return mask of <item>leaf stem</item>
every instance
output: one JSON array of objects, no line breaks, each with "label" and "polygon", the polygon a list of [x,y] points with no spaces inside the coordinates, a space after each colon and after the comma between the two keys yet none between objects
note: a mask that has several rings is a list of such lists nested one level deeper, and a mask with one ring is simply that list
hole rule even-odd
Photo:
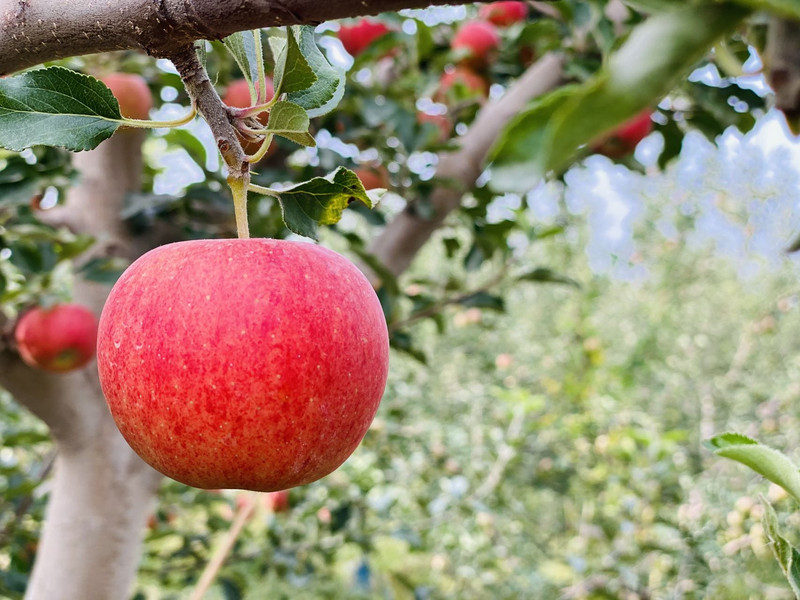
[{"label": "leaf stem", "polygon": [[192,121],[197,116],[197,109],[193,102],[191,110],[185,115],[174,120],[162,121],[148,120],[128,119],[126,118],[122,119],[122,125],[126,127],[137,128],[148,128],[152,129],[159,128],[175,128],[186,124]]},{"label": "leaf stem", "polygon": [[250,183],[247,189],[256,193],[273,197],[278,198],[280,197],[280,193],[277,191],[266,187],[260,186],[256,184]]},{"label": "leaf stem", "polygon": [[260,161],[266,154],[272,142],[273,134],[269,133],[266,133],[265,138],[261,143],[256,153],[252,155],[248,155],[247,158],[248,162],[252,163],[256,163]]}]

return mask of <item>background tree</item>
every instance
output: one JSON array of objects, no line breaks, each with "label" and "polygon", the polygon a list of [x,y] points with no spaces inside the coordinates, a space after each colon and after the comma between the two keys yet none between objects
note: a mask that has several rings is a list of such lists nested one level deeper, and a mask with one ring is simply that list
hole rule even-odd
[{"label": "background tree", "polygon": [[[504,287],[525,281],[571,281],[551,265],[532,265],[514,252],[515,240],[537,241],[563,232],[562,223],[543,228],[527,222],[519,195],[498,219],[509,193],[526,194],[545,177],[558,178],[578,159],[599,150],[636,169],[629,121],[646,110],[641,136],[653,128],[665,138],[658,165],[664,167],[678,155],[684,133],[697,128],[712,139],[731,124],[746,132],[766,99],[740,84],[741,66],[760,50],[791,121],[796,75],[792,21],[800,12],[792,3],[761,1],[735,3],[579,2],[528,3],[526,20],[481,22],[482,35],[473,45],[464,22],[480,18],[476,6],[436,13],[390,13],[380,18],[387,31],[363,44],[342,41],[354,54],[343,95],[338,85],[329,102],[339,106],[286,136],[296,141],[311,131],[318,141],[314,150],[299,153],[283,138],[274,143],[278,149],[251,170],[231,113],[218,99],[225,86],[243,77],[256,78],[246,29],[305,24],[425,6],[428,2],[307,3],[221,2],[160,3],[124,2],[112,8],[90,1],[78,12],[44,2],[0,3],[0,71],[11,76],[0,82],[0,144],[8,148],[0,174],[4,248],[2,301],[7,320],[0,384],[47,425],[57,450],[45,524],[26,595],[31,598],[123,598],[133,583],[145,528],[162,477],[139,460],[120,437],[107,412],[93,367],[63,375],[44,374],[23,364],[11,338],[17,315],[28,306],[71,298],[99,313],[111,283],[129,261],[160,243],[190,237],[231,236],[241,224],[229,208],[228,182],[241,203],[243,189],[273,187],[274,194],[251,194],[246,210],[253,236],[323,235],[326,243],[350,252],[368,271],[381,297],[396,349],[422,359],[409,325],[429,318],[441,323],[443,307],[502,308]],[[52,101],[55,93],[75,89],[63,70],[16,71],[53,61],[98,76],[125,70],[142,74],[155,98],[195,106],[211,129],[179,128],[147,138],[141,130],[120,128],[117,109],[89,103],[86,115]],[[285,186],[362,164],[375,165],[391,192],[374,213],[354,204],[338,226],[320,232],[314,219],[296,219]],[[411,285],[398,279],[435,232],[445,261],[461,261],[466,270],[460,278],[419,277]],[[161,194],[158,172],[165,149],[185,151],[179,172],[193,171],[199,180]],[[496,489],[505,463],[500,458],[476,494],[482,498]],[[520,437],[525,413],[510,414],[505,435],[510,449]],[[316,32],[322,48],[339,49],[335,24]],[[712,85],[687,75],[704,67],[718,76]],[[300,45],[305,62],[321,70],[314,47]],[[20,515],[27,511],[31,496],[25,488],[15,501]],[[592,345],[581,339],[591,377]],[[211,144],[221,151],[225,169],[207,151]],[[268,53],[267,68],[280,64],[281,52]],[[171,60],[178,73],[146,56]],[[199,40],[215,40],[202,45],[204,64],[193,45]],[[106,56],[85,56],[111,50],[135,51]],[[342,191],[327,191],[334,201],[342,202]],[[536,194],[527,194],[524,202],[536,207]],[[71,154],[46,144],[86,151]],[[96,125],[94,138],[79,125]],[[309,36],[306,29],[281,34]]]}]

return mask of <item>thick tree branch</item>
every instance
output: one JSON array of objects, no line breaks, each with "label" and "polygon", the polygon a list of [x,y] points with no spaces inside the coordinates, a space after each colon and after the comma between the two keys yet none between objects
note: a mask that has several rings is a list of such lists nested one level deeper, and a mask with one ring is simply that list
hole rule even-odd
[{"label": "thick tree branch", "polygon": [[394,219],[374,241],[369,250],[394,274],[398,275],[405,271],[418,251],[430,237],[443,223],[448,214],[458,207],[464,193],[472,187],[484,168],[487,154],[495,139],[506,123],[533,99],[556,87],[562,80],[563,55],[551,53],[543,57],[528,69],[524,75],[511,86],[505,95],[485,106],[481,111],[465,136],[461,140],[461,147],[457,152],[442,156],[435,176],[449,183],[435,188],[430,200],[435,215],[429,219],[417,214],[411,204]]},{"label": "thick tree branch", "polygon": [[765,71],[767,79],[775,94],[775,106],[784,113],[791,130],[796,134],[800,133],[800,22],[784,19],[777,17],[772,17],[769,26],[765,59]]},{"label": "thick tree branch", "polygon": [[266,27],[300,24],[316,24],[329,20],[441,4],[458,4],[464,2],[440,0],[341,0],[334,2],[320,2],[314,0],[129,0],[0,0],[0,76],[48,61],[67,57],[115,50],[136,49],[161,57],[200,39],[221,39],[238,31]]}]

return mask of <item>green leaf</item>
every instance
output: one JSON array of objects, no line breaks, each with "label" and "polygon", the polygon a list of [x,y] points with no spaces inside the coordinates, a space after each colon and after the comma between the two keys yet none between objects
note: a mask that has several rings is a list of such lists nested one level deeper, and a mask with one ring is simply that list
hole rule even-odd
[{"label": "green leaf", "polygon": [[786,538],[781,535],[779,530],[777,516],[772,506],[762,494],[761,499],[764,510],[762,521],[763,527],[773,553],[776,559],[785,575],[796,598],[800,599],[800,554],[797,549],[790,544]]},{"label": "green leaf", "polygon": [[414,345],[414,339],[406,332],[396,331],[390,333],[390,343],[391,347],[410,356],[422,364],[427,366],[427,357],[423,351]]},{"label": "green leaf", "polygon": [[372,203],[358,176],[350,170],[341,167],[325,177],[318,177],[277,192],[282,209],[284,221],[289,229],[297,234],[318,240],[318,225],[328,225],[338,222],[344,209],[353,201],[360,201],[372,208]]},{"label": "green leaf", "polygon": [[457,303],[465,307],[484,308],[501,312],[505,312],[505,303],[503,298],[484,291],[480,291],[463,298]]},{"label": "green leaf", "polygon": [[511,120],[490,151],[489,158],[492,162],[490,185],[492,189],[500,192],[530,189],[538,183],[545,169],[546,155],[532,151],[544,145],[547,132],[547,126],[554,117],[555,113],[581,88],[576,85],[566,85],[536,100],[527,108]]},{"label": "green leaf", "polygon": [[12,150],[19,151],[34,145],[44,145],[57,146],[76,151],[92,149],[115,132],[122,119],[117,101],[107,86],[93,78],[62,67],[57,66],[27,72],[0,80],[0,146]]},{"label": "green leaf", "polygon": [[506,127],[491,152],[493,178],[490,184],[495,190],[506,192],[524,192],[549,172],[560,173],[570,166],[580,147],[599,138],[643,110],[654,107],[709,50],[720,36],[736,27],[750,11],[735,4],[722,4],[692,5],[654,15],[635,28],[629,38],[598,73],[569,96],[556,92],[536,102]]},{"label": "green leaf", "polygon": [[270,44],[277,57],[274,74],[274,83],[277,94],[298,92],[308,89],[319,79],[302,53],[296,38],[288,27],[286,38],[270,37]]},{"label": "green leaf", "polygon": [[312,85],[301,91],[289,93],[288,99],[307,110],[309,117],[316,117],[328,113],[336,107],[344,95],[345,73],[340,69],[333,67],[327,60],[317,45],[313,26],[293,26],[288,35],[295,35],[301,52],[317,79]]},{"label": "green leaf", "polygon": [[87,280],[104,284],[114,284],[128,266],[129,262],[117,257],[99,257],[91,260],[81,267],[79,273]]},{"label": "green leaf", "polygon": [[706,442],[707,447],[720,456],[742,463],[772,482],[782,487],[796,499],[800,502],[800,473],[794,463],[784,454],[742,434],[729,432],[714,437]]},{"label": "green leaf", "polygon": [[548,268],[540,267],[532,270],[516,277],[518,281],[526,281],[546,283],[553,283],[569,285],[579,288],[581,287],[577,281],[569,277],[560,274]]},{"label": "green leaf", "polygon": [[252,84],[258,80],[258,66],[261,59],[256,53],[254,31],[248,30],[238,32],[226,37],[223,41],[225,46],[232,55],[237,63],[244,77]]},{"label": "green leaf", "polygon": [[784,16],[796,19],[800,19],[800,3],[796,0],[735,0],[741,4],[746,5],[754,9],[778,13]]},{"label": "green leaf", "polygon": [[28,447],[37,444],[49,442],[51,438],[47,433],[31,430],[24,430],[20,431],[5,432],[3,443],[4,447]]},{"label": "green leaf", "polygon": [[32,199],[40,188],[40,181],[32,180],[18,182],[0,183],[0,206],[14,206],[29,205]]},{"label": "green leaf", "polygon": [[285,101],[279,101],[274,105],[270,111],[269,118],[266,128],[267,131],[274,134],[288,139],[302,146],[315,146],[316,143],[312,135],[308,132],[310,121],[307,112],[301,107],[291,102]]}]

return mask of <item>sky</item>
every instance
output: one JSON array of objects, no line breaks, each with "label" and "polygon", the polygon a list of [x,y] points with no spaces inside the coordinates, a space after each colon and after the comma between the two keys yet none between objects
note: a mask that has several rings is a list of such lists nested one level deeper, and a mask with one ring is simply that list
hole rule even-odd
[{"label": "sky", "polygon": [[[746,134],[730,128],[714,144],[698,133],[692,131],[686,136],[680,157],[662,173],[650,168],[647,176],[632,172],[600,156],[593,156],[567,174],[564,198],[570,214],[586,217],[591,231],[586,251],[591,268],[596,272],[633,280],[647,276],[647,268],[637,260],[641,253],[641,241],[636,239],[635,230],[644,218],[652,219],[655,212],[658,231],[665,240],[677,237],[676,220],[682,214],[695,214],[696,226],[688,241],[697,246],[710,245],[716,254],[732,260],[743,277],[796,260],[784,251],[800,232],[800,141],[789,133],[782,116],[773,110],[759,118],[754,129]],[[654,134],[638,147],[636,155],[644,165],[652,164],[661,143],[659,134]],[[539,205],[533,203],[535,213],[544,218],[555,214],[560,188],[543,195],[544,201]]]}]

